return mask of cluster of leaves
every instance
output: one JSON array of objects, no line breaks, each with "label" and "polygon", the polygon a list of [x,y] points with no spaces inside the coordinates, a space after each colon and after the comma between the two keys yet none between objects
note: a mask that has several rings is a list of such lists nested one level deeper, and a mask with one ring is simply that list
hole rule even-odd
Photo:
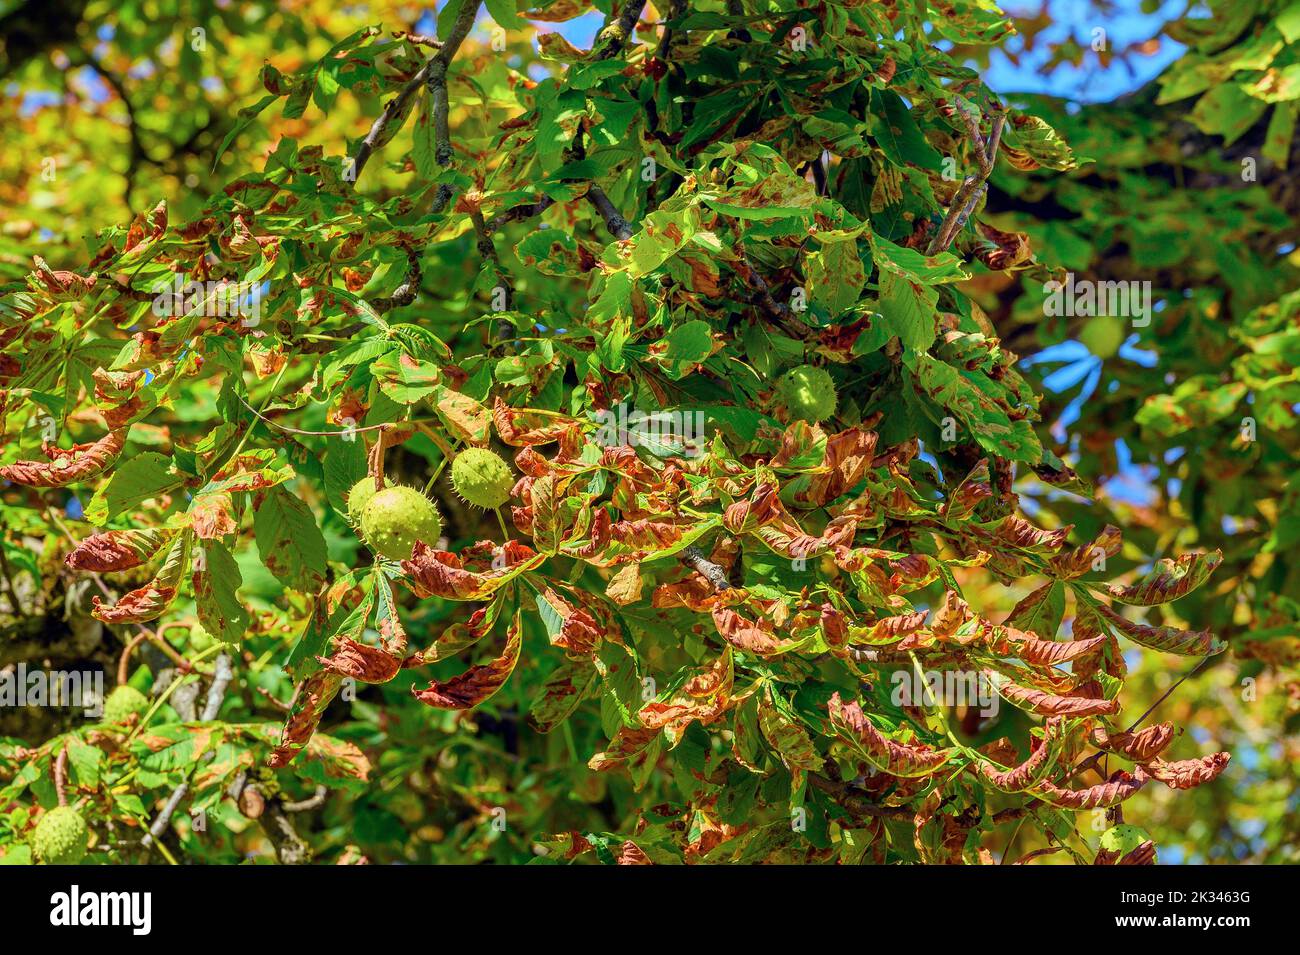
[{"label": "cluster of leaves", "polygon": [[[1139,554],[1162,554],[1189,547],[1222,552],[1224,559],[1212,587],[1177,604],[1180,624],[1217,633],[1233,651],[1186,709],[1220,728],[1224,743],[1252,755],[1234,769],[1231,789],[1201,794],[1170,815],[1170,840],[1188,832],[1187,855],[1206,859],[1206,842],[1221,842],[1219,858],[1294,859],[1296,848],[1286,817],[1294,809],[1276,795],[1294,787],[1295,739],[1300,726],[1300,577],[1300,514],[1293,449],[1300,438],[1294,289],[1300,284],[1295,188],[1300,7],[1284,3],[1214,4],[1215,16],[1174,21],[1165,32],[1190,50],[1149,86],[1116,102],[1072,111],[1046,98],[1026,97],[1081,153],[1105,159],[1064,175],[994,178],[988,216],[1003,229],[1025,231],[1042,261],[1083,279],[1152,281],[1153,322],[1124,330],[1130,341],[1116,356],[1053,349],[1031,371],[1059,393],[1044,400],[1044,417],[1050,420],[1069,407],[1075,420],[1054,430],[1056,449],[1087,481],[1122,491],[1128,474],[1140,473],[1146,499],[1136,504],[1112,495],[1105,518],[1126,526]],[[1042,320],[1043,284],[1032,279],[1023,283],[994,280],[975,293],[1004,342],[1022,354],[1048,349],[1069,338],[1086,339],[1089,318]],[[1096,505],[1087,519],[1079,502],[1041,499],[1042,506],[1062,521],[1097,520]]]},{"label": "cluster of leaves", "polygon": [[[610,10],[590,52],[544,34],[545,77],[503,50],[469,41],[477,0],[451,0],[438,15],[438,40],[366,26],[295,70],[263,67],[264,97],[243,110],[216,152],[228,155],[272,107],[305,127],[348,97],[391,96],[366,135],[334,150],[281,137],[261,169],[227,183],[178,224],[164,203],[101,235],[77,268],[38,267],[8,290],[0,320],[6,535],[10,606],[55,596],[123,648],[120,672],[158,697],[149,712],[121,724],[74,725],[36,745],[0,744],[0,848],[19,861],[42,809],[69,798],[85,809],[102,859],[136,859],[153,846],[215,861],[238,858],[259,821],[285,862],[306,854],[450,859],[652,861],[981,861],[1008,850],[1001,826],[1028,824],[1045,844],[1083,862],[1097,855],[1075,832],[1075,812],[1110,811],[1152,782],[1183,791],[1218,777],[1228,753],[1167,759],[1175,725],[1138,726],[1125,703],[1126,647],[1208,659],[1226,646],[1212,630],[1136,618],[1200,588],[1222,559],[1214,549],[1188,550],[1129,574],[1118,529],[1090,516],[1073,525],[1024,513],[1020,487],[1087,495],[1087,483],[1041,440],[1039,398],[1001,342],[979,292],[1019,273],[1041,283],[1054,264],[1035,235],[994,225],[982,195],[1038,169],[1067,174],[1081,163],[1045,118],[1003,102],[943,45],[996,45],[1012,27],[990,4],[672,4],[659,28],[636,30],[643,3]],[[347,520],[347,490],[365,477],[423,485],[445,513],[444,540],[419,542],[408,560],[371,558]],[[441,475],[460,448],[506,451],[518,476],[507,511],[489,518],[458,503]],[[1009,705],[993,720],[952,701],[900,700],[891,690],[897,671],[979,676]],[[826,370],[836,391],[835,414],[811,424],[781,405],[772,382],[806,364]],[[205,282],[197,300],[160,310],[157,288]],[[564,1],[526,12],[530,20],[568,20],[591,7]],[[225,308],[227,287],[256,290],[252,317]],[[509,3],[487,6],[504,31],[524,25]],[[282,820],[321,810],[305,840]],[[219,821],[175,818],[174,795]],[[118,596],[84,605],[82,578]],[[615,426],[667,411],[672,427]],[[1129,767],[1086,779],[1110,755]],[[158,655],[131,673],[132,652],[144,646]],[[1289,312],[1258,312],[1286,335]],[[48,535],[39,557],[21,542]]]}]

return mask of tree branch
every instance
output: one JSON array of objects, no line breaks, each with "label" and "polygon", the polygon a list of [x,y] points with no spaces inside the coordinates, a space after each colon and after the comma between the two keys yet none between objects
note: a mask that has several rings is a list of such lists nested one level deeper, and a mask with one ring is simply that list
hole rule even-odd
[{"label": "tree branch", "polygon": [[[213,679],[210,685],[201,717],[203,721],[210,721],[216,718],[228,687],[234,675],[229,655],[223,652],[217,658]],[[162,835],[183,798],[188,793],[189,783],[188,778],[174,788],[150,827],[148,833],[141,839],[141,845],[147,849]],[[215,752],[207,755],[205,761],[215,758]]]},{"label": "tree branch", "polygon": [[406,84],[394,99],[387,103],[358,148],[351,172],[354,187],[372,154],[390,141],[404,125],[414,106],[416,94],[426,82],[435,54],[424,65]]},{"label": "tree branch", "polygon": [[996,155],[1006,114],[999,112],[994,118],[990,135],[986,143],[981,136],[977,119],[958,108],[959,114],[966,125],[974,148],[979,169],[978,174],[966,178],[953,197],[943,223],[927,249],[926,255],[935,255],[949,248],[987,190],[987,180],[993,171],[996,161]]},{"label": "tree branch", "polygon": [[508,209],[487,221],[486,225],[489,232],[494,232],[499,230],[507,224],[516,221],[522,221],[539,215],[554,204],[554,199],[547,195],[542,195],[536,202],[517,205]]},{"label": "tree branch", "polygon": [[411,304],[418,294],[422,277],[422,270],[420,264],[420,254],[409,244],[405,249],[408,265],[407,271],[402,284],[389,296],[375,298],[369,302],[377,313],[383,314],[394,308]]},{"label": "tree branch", "polygon": [[[472,27],[479,8],[479,0],[467,0],[459,11],[448,36],[444,39],[442,48],[431,58],[427,80],[427,85],[431,99],[431,110],[435,139],[435,161],[443,168],[450,166],[453,155],[449,126],[449,101],[447,75],[450,63]],[[439,186],[431,212],[441,213],[450,201],[453,190],[445,183]]]},{"label": "tree branch", "polygon": [[692,544],[680,551],[679,559],[706,578],[717,592],[730,589],[730,584],[725,571],[717,564],[707,559],[703,553],[696,545]]},{"label": "tree branch", "polygon": [[619,213],[602,188],[593,183],[589,188],[586,194],[588,200],[604,219],[606,227],[613,236],[620,240],[630,239],[634,233],[628,221]]},{"label": "tree branch", "polygon": [[617,18],[609,19],[598,35],[597,41],[605,44],[597,53],[595,59],[600,60],[610,59],[618,55],[632,35],[645,5],[646,0],[626,0]]}]

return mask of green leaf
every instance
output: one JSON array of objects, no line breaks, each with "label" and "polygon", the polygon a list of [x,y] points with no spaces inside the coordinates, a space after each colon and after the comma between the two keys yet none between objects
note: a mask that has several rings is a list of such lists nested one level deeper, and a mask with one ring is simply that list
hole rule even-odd
[{"label": "green leaf", "polygon": [[218,541],[204,541],[195,545],[194,572],[194,590],[199,622],[210,635],[223,642],[238,643],[247,631],[250,617],[235,595],[242,581],[238,567],[228,548]]},{"label": "green leaf", "polygon": [[143,452],[118,466],[106,483],[98,489],[85,509],[86,518],[94,524],[103,525],[111,519],[148,501],[173,492],[182,486],[182,478],[174,471],[170,458],[156,452]]},{"label": "green leaf", "polygon": [[254,532],[263,564],[286,586],[302,591],[314,592],[324,580],[326,572],[326,543],[313,515],[306,503],[286,490],[282,485],[271,489],[256,507],[254,514]]},{"label": "green leaf", "polygon": [[527,26],[527,21],[518,14],[515,0],[485,0],[485,4],[494,21],[502,27],[509,29],[519,29]]}]

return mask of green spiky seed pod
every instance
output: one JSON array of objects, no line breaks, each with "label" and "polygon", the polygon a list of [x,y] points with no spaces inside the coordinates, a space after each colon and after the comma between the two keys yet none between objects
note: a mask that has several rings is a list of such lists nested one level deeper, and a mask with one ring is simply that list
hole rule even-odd
[{"label": "green spiky seed pod", "polygon": [[75,865],[81,862],[87,853],[88,828],[80,814],[73,807],[63,806],[51,810],[43,815],[32,836],[32,846],[37,859],[49,865]]},{"label": "green spiky seed pod", "polygon": [[145,713],[149,706],[148,698],[140,691],[130,685],[122,685],[113,690],[105,700],[103,718],[104,722],[115,724],[124,723],[133,715]]},{"label": "green spiky seed pod", "polygon": [[829,418],[835,411],[837,400],[835,386],[828,372],[817,366],[803,365],[786,372],[776,383],[774,395],[776,406],[784,409],[792,420],[800,420],[810,423],[819,423]]},{"label": "green spiky seed pod", "polygon": [[410,559],[416,541],[422,541],[433,547],[441,535],[441,521],[433,502],[412,487],[390,486],[375,494],[366,504],[361,515],[360,526],[362,537],[374,552],[393,560]]},{"label": "green spiky seed pod", "polygon": [[459,453],[452,464],[451,479],[453,487],[459,496],[468,503],[481,508],[490,509],[499,507],[509,499],[514,482],[514,477],[505,461],[491,450],[471,447]]},{"label": "green spiky seed pod", "polygon": [[361,516],[365,507],[376,493],[375,480],[372,476],[367,475],[353,485],[347,495],[348,518],[354,527],[360,526]]}]

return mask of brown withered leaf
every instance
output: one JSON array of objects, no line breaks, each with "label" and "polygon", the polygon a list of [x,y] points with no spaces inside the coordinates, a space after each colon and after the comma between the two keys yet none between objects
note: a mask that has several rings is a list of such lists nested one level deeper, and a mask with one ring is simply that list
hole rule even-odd
[{"label": "brown withered leaf", "polygon": [[18,461],[0,468],[0,478],[22,486],[47,488],[62,487],[100,475],[115,462],[125,445],[129,428],[119,428],[110,431],[103,437],[94,442],[75,446],[71,449],[60,449],[52,445],[43,445],[42,450],[49,461]]},{"label": "brown withered leaf", "polygon": [[128,570],[142,565],[155,554],[170,538],[173,532],[159,529],[127,529],[98,533],[82,540],[64,559],[65,566],[72,570],[101,573]]},{"label": "brown withered leaf", "polygon": [[648,553],[670,547],[682,538],[685,532],[694,528],[694,522],[644,518],[633,520],[623,520],[612,523],[609,528],[610,536],[613,540],[642,552]]},{"label": "brown withered leaf", "polygon": [[535,8],[529,9],[524,15],[527,19],[542,22],[564,22],[578,17],[589,9],[586,4],[577,0],[552,0],[552,2],[542,2]]},{"label": "brown withered leaf", "polygon": [[1101,635],[1089,638],[1066,641],[1041,640],[1029,634],[1011,627],[1005,627],[1006,636],[1018,657],[1026,663],[1041,666],[1052,666],[1073,660],[1089,652],[1106,643],[1107,638]]},{"label": "brown withered leaf", "polygon": [[501,569],[481,573],[466,569],[464,561],[454,553],[436,550],[423,542],[416,542],[411,559],[400,562],[406,574],[405,581],[417,596],[424,598],[435,596],[453,600],[482,600],[494,593],[516,576],[541,564],[545,559],[545,555],[529,552],[530,556],[518,563],[509,564]]},{"label": "brown withered leaf", "polygon": [[1176,733],[1173,723],[1166,722],[1151,726],[1136,732],[1122,732],[1108,733],[1104,728],[1098,727],[1094,728],[1090,735],[1092,743],[1099,748],[1122,755],[1136,762],[1145,763],[1159,755],[1172,741]]},{"label": "brown withered leaf", "polygon": [[641,573],[641,563],[629,563],[616,572],[606,585],[606,594],[616,605],[625,606],[638,602],[642,599],[644,583]]},{"label": "brown withered leaf", "polygon": [[186,533],[179,536],[171,543],[163,563],[154,577],[149,583],[122,596],[112,606],[103,604],[98,596],[92,599],[92,616],[108,624],[143,623],[160,617],[175,599],[181,579],[189,562],[189,537]]},{"label": "brown withered leaf", "polygon": [[1106,782],[1081,790],[1064,789],[1046,780],[1042,781],[1031,791],[1033,795],[1054,806],[1076,810],[1088,810],[1100,808],[1111,808],[1129,798],[1142,788],[1150,777],[1140,767],[1132,774],[1121,771],[1116,773]]},{"label": "brown withered leaf", "polygon": [[1051,766],[1053,753],[1051,743],[1058,733],[1061,726],[1059,718],[1054,717],[1048,720],[1043,740],[1031,736],[1032,752],[1026,760],[1006,770],[996,770],[986,761],[977,761],[971,764],[971,768],[994,788],[1010,793],[1020,792],[1033,787]]},{"label": "brown withered leaf", "polygon": [[1213,781],[1223,772],[1230,760],[1230,754],[1226,752],[1218,752],[1203,757],[1174,761],[1155,759],[1146,763],[1142,766],[1151,777],[1165,783],[1169,788],[1183,790],[1189,789]]},{"label": "brown withered leaf", "polygon": [[724,510],[723,525],[735,535],[750,533],[767,524],[777,520],[789,521],[789,517],[778,497],[779,489],[774,483],[766,482],[755,487],[749,499],[733,503]]},{"label": "brown withered leaf", "polygon": [[426,705],[446,709],[469,709],[482,703],[493,696],[509,678],[519,658],[522,638],[522,611],[517,611],[515,618],[508,630],[506,645],[501,655],[486,664],[472,666],[465,672],[446,681],[431,681],[428,687],[423,690],[412,689],[413,695]]},{"label": "brown withered leaf", "polygon": [[189,514],[190,521],[196,537],[203,540],[219,539],[238,532],[238,523],[235,518],[232,494],[223,491],[198,495],[191,504]]},{"label": "brown withered leaf", "polygon": [[273,768],[280,768],[287,765],[296,755],[302,751],[312,737],[329,703],[337,693],[344,678],[340,673],[322,670],[315,673],[300,686],[282,732],[280,743],[268,758],[268,765]]},{"label": "brown withered leaf", "polygon": [[1060,549],[1068,538],[1072,524],[1053,530],[1042,529],[1017,515],[1009,515],[991,523],[972,523],[964,525],[962,530],[975,540],[995,548],[1009,548],[1039,554],[1054,553]]},{"label": "brown withered leaf", "polygon": [[828,437],[822,468],[795,481],[792,499],[798,504],[810,507],[820,506],[841,496],[857,485],[871,466],[878,438],[876,433],[855,427]]},{"label": "brown withered leaf", "polygon": [[[549,633],[552,645],[560,647],[574,655],[587,655],[595,651],[603,638],[615,625],[607,609],[594,600],[588,599],[575,590],[557,585],[545,584],[537,599],[540,612],[544,605],[561,622],[557,631]],[[548,631],[553,628],[548,624]]]},{"label": "brown withered leaf", "polygon": [[980,502],[992,496],[993,492],[990,484],[989,463],[986,457],[978,462],[948,497],[940,508],[940,517],[945,521],[951,523],[961,522],[968,519]]},{"label": "brown withered leaf", "polygon": [[1029,236],[1023,233],[1002,231],[982,222],[977,222],[976,226],[979,237],[975,247],[975,257],[994,272],[1007,270],[1030,260],[1033,256]]},{"label": "brown withered leaf", "polygon": [[718,607],[713,609],[711,615],[719,634],[737,649],[761,656],[769,656],[784,653],[799,645],[799,641],[783,640],[776,636],[774,625],[765,619],[754,622],[727,607]]},{"label": "brown withered leaf", "polygon": [[1156,861],[1156,847],[1154,841],[1148,840],[1127,853],[1118,860],[1117,865],[1153,865]]},{"label": "brown withered leaf", "polygon": [[639,762],[647,758],[647,752],[655,741],[659,739],[662,729],[658,726],[645,726],[635,727],[621,726],[604,751],[594,754],[588,761],[588,768],[598,772],[621,767],[625,765],[634,766]]},{"label": "brown withered leaf", "polygon": [[650,865],[654,864],[644,851],[633,842],[629,840],[622,844],[617,860],[617,865]]},{"label": "brown withered leaf", "polygon": [[1096,562],[1104,560],[1118,553],[1122,545],[1122,535],[1118,528],[1107,524],[1093,541],[1051,559],[1048,563],[1055,576],[1061,579],[1074,579],[1092,570]]},{"label": "brown withered leaf", "polygon": [[713,584],[697,572],[692,572],[680,581],[662,584],[655,588],[651,600],[652,606],[657,609],[684,607],[697,612],[710,612],[718,607],[733,606],[746,601],[748,592],[740,588],[731,587],[722,591],[715,590]]},{"label": "brown withered leaf", "polygon": [[1196,553],[1183,555],[1176,560],[1165,559],[1158,561],[1153,569],[1139,580],[1128,586],[1108,585],[1107,590],[1112,598],[1126,604],[1149,606],[1164,603],[1178,598],[1199,587],[1222,562],[1222,554],[1218,550],[1206,553]]},{"label": "brown withered leaf", "polygon": [[889,646],[899,642],[922,628],[928,615],[928,611],[916,611],[883,618],[863,627],[849,626],[849,643],[854,644],[863,644],[871,646]]},{"label": "brown withered leaf", "polygon": [[1201,656],[1219,654],[1226,648],[1227,642],[1217,638],[1209,631],[1188,631],[1177,628],[1138,624],[1128,620],[1108,607],[1099,604],[1098,611],[1121,634],[1133,642],[1148,648],[1176,654]]},{"label": "brown withered leaf", "polygon": [[907,777],[928,776],[944,766],[952,751],[935,749],[921,744],[904,745],[888,738],[873,725],[863,712],[858,702],[844,703],[837,691],[828,702],[828,711],[832,726],[848,736],[875,765],[892,776]]},{"label": "brown withered leaf", "polygon": [[375,684],[385,683],[393,679],[401,667],[401,661],[385,650],[360,643],[346,636],[341,636],[334,639],[334,652],[328,657],[318,656],[317,660],[324,668],[364,683]]},{"label": "brown withered leaf", "polygon": [[520,447],[547,444],[558,440],[567,432],[582,428],[582,422],[570,417],[540,410],[514,408],[507,405],[498,397],[495,402],[492,414],[493,422],[502,441],[511,446]]},{"label": "brown withered leaf", "polygon": [[729,696],[734,678],[733,652],[730,647],[724,647],[716,661],[707,667],[697,669],[682,686],[682,692],[690,697],[700,699],[722,694]]},{"label": "brown withered leaf", "polygon": [[996,686],[1003,697],[1013,704],[1042,715],[1061,716],[1108,715],[1119,711],[1120,703],[1118,699],[1109,700],[1079,696],[1060,696],[1030,687],[1024,687],[1001,678],[989,671],[985,671],[985,675]]},{"label": "brown withered leaf", "polygon": [[990,626],[982,620],[977,621],[978,625],[974,627],[967,626],[977,618],[964,599],[954,590],[946,590],[942,602],[936,610],[929,631],[937,640],[952,642],[965,646],[972,644],[984,637],[985,632]]},{"label": "brown withered leaf", "polygon": [[470,396],[441,385],[434,391],[434,410],[453,437],[468,444],[480,445],[488,441],[493,417],[486,407]]},{"label": "brown withered leaf", "polygon": [[110,605],[103,604],[98,596],[93,598],[92,616],[105,623],[112,624],[142,623],[156,619],[164,613],[176,597],[176,587],[155,587],[152,583],[129,592]]}]

